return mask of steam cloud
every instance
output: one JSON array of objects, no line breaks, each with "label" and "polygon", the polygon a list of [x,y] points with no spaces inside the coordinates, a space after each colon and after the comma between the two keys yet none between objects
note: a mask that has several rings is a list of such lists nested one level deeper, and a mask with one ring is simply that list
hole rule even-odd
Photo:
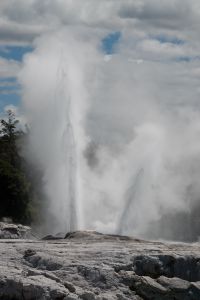
[{"label": "steam cloud", "polygon": [[[131,43],[126,43],[129,36],[125,29],[115,54],[107,56],[102,52],[100,41],[108,31],[76,26],[62,28],[50,34],[46,33],[35,41],[35,51],[26,56],[19,78],[23,88],[23,101],[27,117],[31,126],[31,136],[30,153],[41,165],[44,171],[44,187],[49,200],[49,206],[45,213],[47,226],[56,232],[74,229],[93,229],[103,232],[127,234],[152,238],[163,238],[192,239],[198,236],[195,225],[190,223],[199,207],[200,184],[200,113],[198,101],[197,80],[200,74],[198,64],[194,61],[181,63],[173,58],[181,53],[179,45],[159,44],[160,49],[157,53],[154,48],[158,46],[158,41],[137,42],[138,48],[134,52]],[[70,227],[69,220],[71,214],[67,184],[69,180],[69,174],[66,162],[69,135],[66,130],[68,123],[68,113],[73,127],[74,145],[73,152],[76,158],[73,182],[76,193],[76,202],[77,224]],[[167,60],[162,61],[160,56],[167,51]]]}]

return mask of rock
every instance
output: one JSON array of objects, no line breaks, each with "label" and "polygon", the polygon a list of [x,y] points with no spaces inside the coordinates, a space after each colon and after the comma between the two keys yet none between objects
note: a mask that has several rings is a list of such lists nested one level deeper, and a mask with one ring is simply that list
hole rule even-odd
[{"label": "rock", "polygon": [[42,240],[58,240],[63,238],[56,236],[52,235],[48,235],[44,237],[43,236]]},{"label": "rock", "polygon": [[22,239],[33,238],[32,234],[31,233],[31,228],[27,226],[25,226],[18,224],[12,224],[8,223],[0,222],[0,239]]},{"label": "rock", "polygon": [[191,283],[185,280],[183,280],[179,278],[173,277],[174,278],[169,278],[162,276],[158,279],[157,278],[157,282],[166,288],[173,291],[178,292],[187,292],[189,289],[191,285]]},{"label": "rock", "polygon": [[48,279],[42,276],[31,276],[33,277],[25,278],[17,277],[13,278],[5,277],[0,277],[0,299],[13,299],[18,300],[22,299],[31,300],[35,299],[39,300],[48,299],[63,299],[68,293],[64,287],[50,279]]},{"label": "rock", "polygon": [[129,300],[129,298],[127,298],[124,294],[118,293],[117,292],[116,296],[118,300]]},{"label": "rock", "polygon": [[116,267],[114,267],[116,272],[118,272],[122,270],[127,271],[133,271],[133,263],[131,262],[132,263],[124,264],[118,264],[114,266]]},{"label": "rock", "polygon": [[100,238],[104,235],[95,231],[76,231],[74,232],[70,232],[65,235],[65,239],[102,239]]},{"label": "rock", "polygon": [[117,235],[113,234],[103,234],[92,230],[89,230],[85,231],[80,231],[70,232],[65,235],[65,239],[81,239],[98,240],[113,240],[132,241],[133,239],[133,238],[126,236]]},{"label": "rock", "polygon": [[142,277],[136,275],[135,277],[134,275],[133,283],[131,287],[131,289],[136,291],[137,294],[148,299],[162,299],[167,293],[167,289],[153,279],[149,277],[146,276]]},{"label": "rock", "polygon": [[[199,278],[200,270],[200,244],[177,244],[142,241],[131,238],[100,234],[86,231],[74,233],[66,239],[44,240],[28,240],[24,239],[0,240],[0,300],[10,299],[21,300],[39,300],[52,299],[79,300],[149,300],[200,300],[200,282]],[[17,233],[16,227],[12,230],[12,235]]]},{"label": "rock", "polygon": [[155,278],[163,274],[163,267],[162,263],[159,259],[159,257],[142,255],[140,256],[135,257],[134,262],[134,270],[138,275],[149,276]]},{"label": "rock", "polygon": [[195,281],[200,280],[200,268],[199,263],[200,265],[199,257],[195,257],[190,255],[181,256],[171,255],[141,255],[133,258],[134,270],[138,275],[143,276],[149,276],[153,278],[157,278],[161,276],[170,277],[177,277],[186,280],[191,281]]},{"label": "rock", "polygon": [[54,235],[50,235],[52,234],[46,236],[41,239],[43,240],[55,240],[64,239],[66,235],[65,233],[61,232],[58,233]]},{"label": "rock", "polygon": [[162,276],[160,278],[156,280],[149,277],[135,277],[133,287],[136,291],[136,293],[145,298],[145,299],[160,300],[160,299],[167,300],[175,299],[176,300],[186,300],[199,299],[199,291],[197,285],[195,291],[195,283],[192,289],[192,283],[186,281],[179,278],[169,278]]},{"label": "rock", "polygon": [[133,281],[134,276],[136,275],[135,272],[131,271],[120,271],[118,274],[120,281],[121,282],[125,285],[127,286],[131,286]]},{"label": "rock", "polygon": [[27,276],[45,276],[45,277],[53,280],[57,282],[61,283],[61,280],[56,276],[50,272],[46,271],[42,271],[34,269],[28,269],[27,274]]},{"label": "rock", "polygon": [[[62,267],[62,263],[54,258],[45,254],[41,255],[36,254],[36,251],[34,254],[33,249],[31,255],[30,254],[25,256],[25,254],[24,253],[24,258],[28,264],[29,266],[42,270],[54,271],[59,269]],[[29,250],[30,249],[26,250],[29,251]],[[26,251],[25,252],[26,254]]]},{"label": "rock", "polygon": [[76,300],[80,299],[77,295],[71,294],[70,294],[63,299],[65,300]]},{"label": "rock", "polygon": [[200,299],[200,281],[198,282],[192,282],[191,285],[190,291],[191,295],[191,299]]},{"label": "rock", "polygon": [[36,254],[36,251],[32,249],[27,249],[26,251],[25,249],[24,256],[25,260],[26,258],[32,256]]},{"label": "rock", "polygon": [[76,291],[76,290],[74,286],[74,285],[69,282],[66,281],[63,283],[65,287],[70,291],[68,292],[75,293]]},{"label": "rock", "polygon": [[85,292],[81,295],[81,299],[86,300],[95,300],[95,296],[94,293],[90,292]]}]

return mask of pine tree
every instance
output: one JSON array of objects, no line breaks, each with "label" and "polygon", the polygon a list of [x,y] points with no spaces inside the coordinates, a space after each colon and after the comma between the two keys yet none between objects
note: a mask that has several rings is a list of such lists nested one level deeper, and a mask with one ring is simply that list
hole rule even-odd
[{"label": "pine tree", "polygon": [[20,222],[24,224],[30,223],[31,219],[30,214],[30,197],[29,192],[30,184],[24,171],[22,167],[22,163],[23,159],[21,158],[17,144],[20,138],[23,134],[22,131],[17,129],[17,125],[19,122],[15,117],[14,113],[10,109],[7,113],[7,119],[1,119],[0,122],[1,126],[0,135],[0,217],[8,217],[12,218],[16,222]]}]

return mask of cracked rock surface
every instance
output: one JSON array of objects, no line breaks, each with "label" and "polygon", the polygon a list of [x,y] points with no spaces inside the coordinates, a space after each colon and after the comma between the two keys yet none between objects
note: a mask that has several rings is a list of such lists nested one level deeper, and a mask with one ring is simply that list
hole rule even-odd
[{"label": "cracked rock surface", "polygon": [[33,238],[32,234],[31,233],[31,228],[27,226],[20,225],[7,223],[3,222],[0,222],[0,239],[22,239]]},{"label": "cracked rock surface", "polygon": [[0,299],[7,300],[35,300],[51,299],[78,300],[140,300],[144,299],[161,300],[196,300],[200,299],[200,243],[191,244],[151,242],[125,237],[110,235],[105,235],[89,231],[87,232],[76,232],[68,234],[64,239],[56,239],[52,237],[42,240],[10,239],[0,239]]}]

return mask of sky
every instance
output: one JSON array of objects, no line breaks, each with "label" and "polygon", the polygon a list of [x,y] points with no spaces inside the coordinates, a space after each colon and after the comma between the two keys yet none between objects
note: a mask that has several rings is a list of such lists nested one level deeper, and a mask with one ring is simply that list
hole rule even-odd
[{"label": "sky", "polygon": [[[84,201],[84,210],[89,228],[115,232],[120,213],[128,203],[125,199],[130,198],[130,193],[134,199],[127,225],[123,223],[124,233],[131,233],[126,227],[141,233],[147,232],[149,224],[170,212],[195,211],[200,192],[198,180],[200,176],[200,41],[199,37],[200,19],[200,0],[35,0],[0,0],[0,113],[9,107],[22,109],[32,126],[32,147],[35,157],[44,168],[46,188],[52,201],[51,211],[61,211],[60,206],[54,207],[53,199],[66,199],[62,175],[65,156],[62,150],[63,138],[66,134],[66,112],[69,108],[68,98],[72,103],[72,117],[76,140],[80,155]],[[136,194],[134,182],[139,181]],[[57,194],[58,186],[61,194]]]},{"label": "sky", "polygon": [[[12,1],[5,1],[3,0],[0,5],[0,20],[3,27],[0,36],[0,64],[2,64],[0,78],[0,112],[4,112],[8,108],[13,107],[17,108],[21,106],[21,89],[17,80],[17,76],[23,61],[24,56],[34,50],[34,39],[46,32],[50,30],[54,30],[54,26],[48,30],[43,22],[42,22],[40,30],[33,31],[36,24],[30,24],[30,34],[24,34],[25,29],[23,27],[29,26],[29,13],[31,17],[35,13],[40,19],[44,13],[44,17],[48,13],[48,9],[52,10],[52,1],[47,1],[45,7],[37,1],[29,1],[26,3],[20,0],[19,3]],[[115,53],[115,46],[119,41],[121,35],[120,31],[109,30],[101,40],[101,51],[108,55]],[[65,4],[61,2],[60,4],[55,2],[55,7],[62,8],[63,5],[66,11],[71,8],[71,4],[69,0]],[[20,3],[20,11],[23,6],[26,11],[19,12],[16,6]],[[41,7],[46,8],[41,15],[39,8]],[[52,15],[52,21],[60,16],[55,15],[55,16]],[[66,23],[69,16],[66,15]],[[79,2],[77,7],[82,6]],[[18,27],[21,29],[18,34]],[[17,10],[16,15],[13,10]],[[25,17],[26,21],[22,22]],[[58,12],[55,9],[55,14]]]},{"label": "sky", "polygon": [[20,94],[20,87],[16,79],[22,65],[23,57],[34,49],[34,41],[40,36],[45,33],[53,31],[63,27],[78,26],[92,28],[95,30],[101,44],[99,49],[109,55],[122,50],[134,62],[140,61],[152,62],[156,64],[165,63],[172,63],[182,65],[188,64],[188,82],[192,80],[198,80],[199,72],[199,51],[200,45],[199,41],[200,5],[198,0],[171,0],[162,2],[158,0],[136,0],[132,1],[128,0],[104,0],[100,1],[96,0],[75,1],[65,0],[47,0],[43,1],[35,0],[1,0],[0,7],[0,108],[1,112],[6,105],[13,104],[19,106],[21,97]]}]

